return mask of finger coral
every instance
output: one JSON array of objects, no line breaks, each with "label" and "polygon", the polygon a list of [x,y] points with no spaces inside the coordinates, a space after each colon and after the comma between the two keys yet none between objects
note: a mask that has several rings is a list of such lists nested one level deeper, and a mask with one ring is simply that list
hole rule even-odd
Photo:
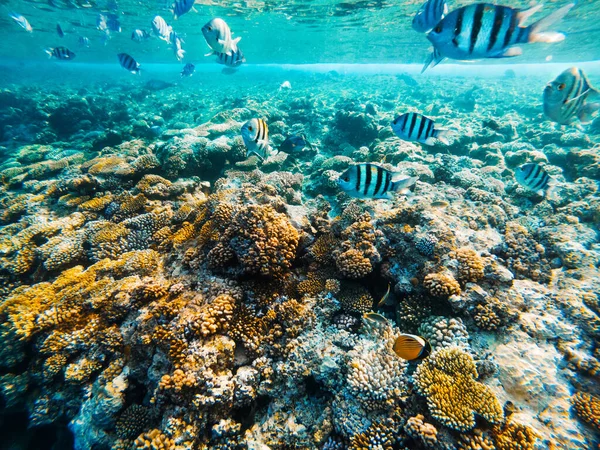
[{"label": "finger coral", "polygon": [[431,424],[424,421],[425,419],[423,415],[420,414],[409,418],[406,423],[404,428],[407,434],[413,438],[418,440],[427,447],[434,448],[438,442],[437,437],[437,429]]},{"label": "finger coral", "polygon": [[451,253],[450,256],[458,261],[458,280],[465,282],[476,282],[483,278],[485,265],[484,260],[474,250],[467,248],[461,248]]},{"label": "finger coral", "polygon": [[473,357],[458,348],[445,348],[436,351],[418,367],[414,375],[415,385],[419,394],[425,396],[432,416],[445,425],[456,430],[463,431],[471,429],[475,426],[475,414],[480,415],[493,424],[503,421],[503,413],[502,408],[495,396],[486,386],[476,381],[478,375]]}]

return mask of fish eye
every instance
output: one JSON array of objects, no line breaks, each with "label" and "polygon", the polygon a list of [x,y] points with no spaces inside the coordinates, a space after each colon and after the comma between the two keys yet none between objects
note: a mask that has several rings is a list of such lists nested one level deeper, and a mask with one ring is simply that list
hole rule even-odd
[{"label": "fish eye", "polygon": [[212,27],[210,25],[208,28],[208,31],[212,31]]},{"label": "fish eye", "polygon": [[439,25],[435,27],[434,32],[437,33],[441,33],[442,29],[442,27],[443,26]]},{"label": "fish eye", "polygon": [[396,118],[393,122],[393,125],[396,125],[397,124],[397,120]]},{"label": "fish eye", "polygon": [[559,84],[557,88],[558,88],[559,91],[561,91],[565,89],[566,85],[565,83],[560,83],[562,84]]},{"label": "fish eye", "polygon": [[253,131],[253,127],[251,126],[249,126],[248,129],[249,131]]}]

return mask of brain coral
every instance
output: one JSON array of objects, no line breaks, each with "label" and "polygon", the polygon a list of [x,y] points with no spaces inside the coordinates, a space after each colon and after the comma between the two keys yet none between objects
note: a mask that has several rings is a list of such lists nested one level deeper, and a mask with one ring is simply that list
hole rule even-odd
[{"label": "brain coral", "polygon": [[480,415],[492,423],[500,423],[503,419],[503,413],[501,405],[488,387],[476,381],[478,375],[473,357],[458,348],[445,348],[435,352],[417,368],[414,378],[418,393],[425,396],[432,416],[448,427],[461,431],[469,430],[475,426],[475,414]]}]

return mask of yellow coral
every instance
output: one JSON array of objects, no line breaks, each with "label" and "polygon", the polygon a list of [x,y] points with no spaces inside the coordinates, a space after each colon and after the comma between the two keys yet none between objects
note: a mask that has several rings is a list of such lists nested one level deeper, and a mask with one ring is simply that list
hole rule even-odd
[{"label": "yellow coral", "polygon": [[497,399],[488,387],[476,381],[478,375],[473,358],[467,353],[457,348],[444,348],[435,352],[417,368],[414,377],[417,389],[420,394],[426,397],[429,409],[432,415],[443,424],[451,428],[461,431],[469,430],[475,426],[475,414],[480,415],[492,423],[500,423],[503,419],[503,410]]},{"label": "yellow coral", "polygon": [[171,450],[175,449],[175,444],[173,440],[169,438],[158,429],[154,429],[146,433],[141,434],[134,442],[134,448],[137,450]]},{"label": "yellow coral", "polygon": [[84,211],[99,212],[105,209],[110,203],[113,199],[113,197],[110,193],[101,197],[95,197],[80,204],[79,209]]},{"label": "yellow coral", "polygon": [[451,253],[450,256],[458,261],[458,277],[460,281],[467,282],[476,282],[483,278],[484,276],[485,263],[483,259],[478,253],[471,249],[467,248],[461,248]]},{"label": "yellow coral", "polygon": [[493,427],[492,433],[496,446],[496,450],[534,450],[536,441],[540,437],[533,429],[525,425],[510,421],[500,426]]},{"label": "yellow coral", "polygon": [[420,414],[409,418],[406,423],[405,428],[406,433],[410,436],[421,441],[427,448],[434,448],[437,444],[437,429],[431,424],[424,421],[424,416]]},{"label": "yellow coral", "polygon": [[360,251],[356,249],[349,249],[338,256],[336,260],[336,265],[339,271],[346,277],[355,279],[362,278],[372,272],[373,268],[369,259]]},{"label": "yellow coral", "polygon": [[600,430],[600,398],[591,394],[582,392],[577,392],[572,398],[572,403],[576,413],[581,419],[595,427],[598,430]]},{"label": "yellow coral", "polygon": [[426,275],[424,279],[423,286],[428,290],[431,295],[439,297],[448,297],[452,295],[458,295],[461,291],[460,286],[451,274],[447,273],[431,273]]}]

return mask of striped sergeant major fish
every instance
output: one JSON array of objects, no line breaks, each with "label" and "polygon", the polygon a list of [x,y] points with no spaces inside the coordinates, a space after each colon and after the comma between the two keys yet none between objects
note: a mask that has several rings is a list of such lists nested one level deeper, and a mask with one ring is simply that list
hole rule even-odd
[{"label": "striped sergeant major fish", "polygon": [[213,18],[203,26],[202,31],[204,37],[207,43],[212,50],[213,51],[204,56],[222,53],[229,55],[237,51],[237,43],[241,40],[241,36],[235,39],[232,38],[232,33],[227,23],[223,19],[217,18]]},{"label": "striped sergeant major fish", "polygon": [[133,41],[140,42],[148,40],[151,36],[144,30],[139,29],[135,29],[132,33],[131,38]]},{"label": "striped sergeant major fish", "polygon": [[[569,125],[574,123],[578,119],[583,123],[587,123],[591,121],[594,115],[600,108],[600,91],[591,86],[585,74],[582,70],[575,67],[571,67],[563,72],[554,80],[547,84],[543,93],[544,114],[553,121],[562,125]],[[589,101],[597,101],[593,104]]]},{"label": "striped sergeant major fish", "polygon": [[435,128],[436,124],[432,119],[417,113],[411,112],[398,116],[392,123],[392,128],[395,133],[400,139],[411,142],[417,142],[428,145],[433,145],[438,140],[447,146],[449,143],[447,137],[450,131],[445,129]]},{"label": "striped sergeant major fish", "polygon": [[177,34],[175,31],[171,31],[171,33],[169,37],[170,44],[173,51],[178,61],[181,61],[184,57],[185,52],[182,47],[182,45],[184,42]]},{"label": "striped sergeant major fish", "polygon": [[263,119],[253,118],[248,121],[242,126],[241,133],[244,143],[247,149],[247,157],[253,154],[259,157],[260,161],[267,159],[270,155],[275,154],[269,143],[269,135],[268,126]]},{"label": "striped sergeant major fish", "polygon": [[172,27],[168,25],[162,17],[157,15],[153,19],[151,23],[152,29],[155,35],[161,39],[167,41],[165,42],[170,43],[169,39],[172,31]]},{"label": "striped sergeant major fish", "polygon": [[228,55],[225,53],[217,53],[217,63],[222,64],[228,67],[238,67],[246,61],[246,60],[239,46],[235,51]]},{"label": "striped sergeant major fish", "polygon": [[441,20],[427,36],[429,40],[437,51],[432,54],[424,67],[423,71],[429,67],[433,67],[446,58],[462,60],[512,57],[522,55],[522,49],[514,45],[539,42],[554,43],[564,40],[564,34],[557,32],[543,31],[551,25],[564,17],[575,4],[570,3],[531,25],[526,27],[521,25],[531,16],[542,8],[541,4],[527,10],[519,10],[504,6],[482,3],[475,3],[452,11]]},{"label": "striped sergeant major fish", "polygon": [[90,39],[87,37],[83,36],[79,36],[79,37],[78,41],[81,46],[85,47],[89,47],[90,45]]},{"label": "striped sergeant major fish", "polygon": [[173,13],[175,21],[176,20],[183,15],[192,10],[195,2],[195,0],[177,0],[170,6]]},{"label": "striped sergeant major fish", "polygon": [[191,77],[195,71],[195,65],[191,63],[187,63],[184,67],[181,73],[181,77]]},{"label": "striped sergeant major fish", "polygon": [[376,164],[368,163],[360,163],[352,166],[339,176],[337,183],[339,187],[351,196],[358,198],[383,199],[393,199],[394,193],[405,191],[417,181],[417,177],[409,177],[397,172],[392,172]]},{"label": "striped sergeant major fish", "polygon": [[134,58],[129,55],[125,53],[121,53],[117,55],[120,65],[125,69],[134,74],[140,74],[140,64],[136,62]]},{"label": "striped sergeant major fish", "polygon": [[49,48],[45,49],[45,51],[49,56],[49,58],[55,58],[61,60],[70,60],[74,59],[76,55],[71,51],[65,47],[59,46],[61,47]]},{"label": "striped sergeant major fish", "polygon": [[515,171],[515,179],[520,185],[529,190],[537,193],[540,195],[544,195],[548,193],[549,187],[554,182],[543,168],[539,164],[533,163],[527,163],[518,167]]},{"label": "striped sergeant major fish", "polygon": [[448,12],[448,7],[445,0],[429,0],[423,4],[413,19],[412,26],[416,31],[424,33],[434,28],[443,18]]},{"label": "striped sergeant major fish", "polygon": [[28,32],[32,32],[33,30],[30,24],[26,18],[22,15],[14,12],[9,14],[10,17],[20,26]]}]

